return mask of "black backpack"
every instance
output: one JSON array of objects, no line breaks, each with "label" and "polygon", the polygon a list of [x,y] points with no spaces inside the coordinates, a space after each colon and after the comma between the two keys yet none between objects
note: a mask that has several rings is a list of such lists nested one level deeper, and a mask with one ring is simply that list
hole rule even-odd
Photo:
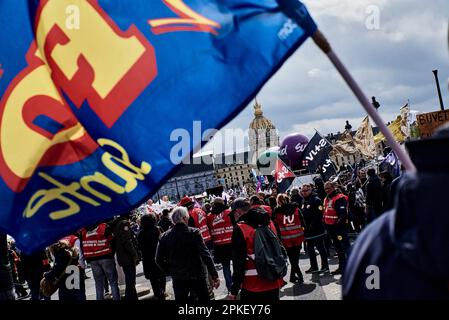
[{"label": "black backpack", "polygon": [[286,251],[278,237],[275,234],[268,226],[260,226],[256,228],[254,244],[255,258],[255,262],[258,275],[267,280],[273,281],[275,280],[282,279],[287,273],[287,255]]}]

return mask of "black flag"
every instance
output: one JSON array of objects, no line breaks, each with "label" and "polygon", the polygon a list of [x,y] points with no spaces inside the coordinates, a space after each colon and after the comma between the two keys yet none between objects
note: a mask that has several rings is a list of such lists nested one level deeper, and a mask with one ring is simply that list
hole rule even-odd
[{"label": "black flag", "polygon": [[311,172],[319,172],[324,181],[327,181],[331,176],[336,174],[335,168],[329,156],[329,152],[331,151],[332,147],[329,142],[325,139],[324,139],[317,131],[312,139],[311,139],[303,153],[303,161],[304,167],[308,169]]}]

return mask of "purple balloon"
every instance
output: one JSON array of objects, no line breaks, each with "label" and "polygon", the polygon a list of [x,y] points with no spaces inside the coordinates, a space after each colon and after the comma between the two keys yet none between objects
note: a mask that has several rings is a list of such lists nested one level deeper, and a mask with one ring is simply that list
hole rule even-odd
[{"label": "purple balloon", "polygon": [[301,163],[304,151],[309,142],[309,140],[306,136],[296,133],[288,135],[284,138],[282,142],[280,147],[279,154],[280,158],[289,166],[294,170],[298,169],[302,167],[302,163]]}]

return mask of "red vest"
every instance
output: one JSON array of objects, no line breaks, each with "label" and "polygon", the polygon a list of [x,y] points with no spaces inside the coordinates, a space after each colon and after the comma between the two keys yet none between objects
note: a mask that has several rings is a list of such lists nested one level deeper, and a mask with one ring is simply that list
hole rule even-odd
[{"label": "red vest", "polygon": [[279,227],[280,233],[280,238],[284,246],[284,247],[288,248],[296,246],[300,246],[304,240],[304,230],[301,224],[299,216],[299,211],[296,207],[294,214],[290,216],[288,216],[281,214],[276,214],[276,222]]},{"label": "red vest", "polygon": [[[255,246],[254,242],[255,238],[255,229],[248,225],[243,222],[239,222],[237,225],[241,230],[245,239],[246,245],[247,256],[245,266],[245,274],[242,286],[243,289],[253,292],[261,292],[268,291],[280,288],[283,283],[283,279],[272,281],[267,280],[259,276],[258,275],[255,263]],[[276,231],[273,225],[269,225],[273,232],[277,232]]]},{"label": "red vest", "polygon": [[61,240],[66,241],[68,242],[71,248],[73,248],[75,244],[75,243],[78,239],[79,238],[74,235],[71,235],[67,236],[61,239]]},{"label": "red vest", "polygon": [[325,198],[324,203],[324,223],[327,225],[333,225],[337,223],[338,217],[337,213],[335,209],[334,205],[336,201],[344,197],[347,201],[347,197],[343,194],[339,193],[331,199],[330,198],[330,201],[328,197]]},{"label": "red vest", "polygon": [[219,214],[214,214],[210,213],[207,217],[207,222],[211,235],[212,240],[215,245],[222,245],[231,243],[232,238],[233,228],[232,222],[229,216],[230,211],[229,209],[224,211]]},{"label": "red vest", "polygon": [[269,215],[271,218],[272,212],[272,211],[271,207],[266,205],[261,205],[257,204],[250,207],[253,208],[261,208],[265,210]]},{"label": "red vest", "polygon": [[207,220],[205,212],[201,209],[197,208],[195,208],[189,211],[189,215],[193,218],[195,227],[199,229],[203,238],[205,242],[211,240],[211,236],[207,225]]},{"label": "red vest", "polygon": [[113,253],[113,251],[109,241],[105,236],[106,224],[102,222],[98,227],[91,231],[86,231],[88,230],[83,229],[82,234],[84,257],[87,259],[99,257]]}]

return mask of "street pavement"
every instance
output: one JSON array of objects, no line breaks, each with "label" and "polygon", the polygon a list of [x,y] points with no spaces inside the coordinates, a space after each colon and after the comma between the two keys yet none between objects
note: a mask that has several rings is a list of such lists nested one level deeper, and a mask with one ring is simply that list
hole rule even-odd
[{"label": "street pavement", "polygon": [[[305,274],[305,272],[310,266],[309,259],[302,250],[300,258],[300,267],[304,275],[305,282],[302,284],[287,283],[281,290],[280,294],[281,300],[341,300],[341,290],[340,275],[333,276],[329,273],[325,274]],[[140,300],[153,300],[154,298],[150,283],[144,276],[142,264],[137,265],[137,272],[136,287]],[[214,291],[216,301],[226,299],[227,292],[221,266],[217,264],[217,269],[219,269],[220,281],[220,287]],[[88,300],[96,300],[95,287],[91,269],[87,269],[87,274],[88,278],[86,281],[86,295]],[[166,289],[168,295],[167,300],[173,300],[174,296],[172,286],[172,282],[168,276]],[[329,262],[330,266],[330,271],[337,269],[338,261],[336,257],[331,257]],[[120,288],[123,296],[124,294],[124,281]],[[289,278],[289,273],[285,278],[287,282]],[[57,294],[51,298],[57,300]],[[318,262],[320,266],[320,257],[317,256]]]}]

